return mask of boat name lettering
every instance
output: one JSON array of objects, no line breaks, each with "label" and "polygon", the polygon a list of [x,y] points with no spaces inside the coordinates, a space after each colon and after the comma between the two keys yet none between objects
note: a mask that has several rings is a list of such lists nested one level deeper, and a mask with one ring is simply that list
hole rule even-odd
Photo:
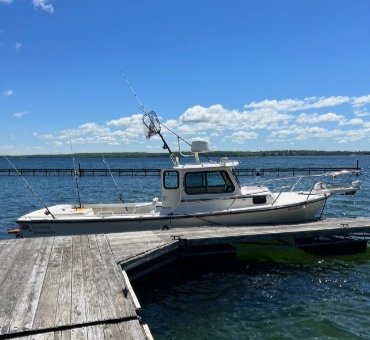
[{"label": "boat name lettering", "polygon": [[298,207],[294,207],[288,208],[288,211],[295,211],[300,209],[304,206],[296,206]]}]

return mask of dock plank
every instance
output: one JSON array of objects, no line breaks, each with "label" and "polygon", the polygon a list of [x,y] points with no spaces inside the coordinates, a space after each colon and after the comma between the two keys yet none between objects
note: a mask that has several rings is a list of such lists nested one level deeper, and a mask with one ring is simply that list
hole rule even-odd
[{"label": "dock plank", "polygon": [[56,237],[53,244],[43,284],[42,291],[39,298],[38,305],[32,328],[33,329],[37,329],[50,328],[54,327],[56,318],[59,286],[61,275],[61,267],[63,251],[63,238],[59,237]]},{"label": "dock plank", "polygon": [[87,330],[87,339],[90,340],[100,340],[105,338],[103,327],[102,325],[97,325],[99,326],[93,326],[87,327],[86,332]]},{"label": "dock plank", "polygon": [[77,324],[82,323],[86,321],[85,308],[85,297],[83,277],[82,255],[81,242],[83,236],[74,236],[72,240],[72,298],[71,324]]},{"label": "dock plank", "polygon": [[56,315],[55,326],[61,326],[72,323],[71,322],[72,292],[72,236],[66,237],[64,239],[62,251],[62,259],[61,272],[57,303],[57,311]]},{"label": "dock plank", "polygon": [[119,267],[115,261],[108,242],[104,235],[97,235],[97,243],[99,247],[102,260],[102,262],[104,265],[106,274],[109,279],[110,291],[116,312],[119,317],[130,317],[136,315],[136,309],[134,305],[133,298],[129,292],[128,287],[126,287],[124,277]]},{"label": "dock plank", "polygon": [[20,240],[7,240],[1,243],[1,248],[0,246],[1,251],[0,272],[1,273],[0,280],[0,287],[3,286],[3,283],[7,278],[9,274],[12,270],[14,261],[16,261],[19,253],[23,247],[23,246],[26,241],[24,238]]},{"label": "dock plank", "polygon": [[156,248],[162,247],[168,242],[168,238],[164,239],[160,237],[152,231],[146,231],[142,232],[134,232],[114,234],[107,234],[106,236],[112,250],[115,259],[118,264],[130,258],[135,257],[141,254],[144,254]]},{"label": "dock plank", "polygon": [[104,325],[103,329],[104,335],[104,339],[108,340],[110,339],[114,340],[117,339],[121,339],[125,340],[124,335],[121,334],[120,329],[118,325],[118,323],[111,323],[113,324],[108,324]]},{"label": "dock plank", "polygon": [[43,238],[40,247],[38,250],[35,264],[30,274],[28,282],[24,289],[20,293],[15,311],[13,312],[13,316],[9,330],[10,333],[20,331],[31,330],[33,322],[36,313],[39,297],[41,293],[42,286],[46,272],[48,262],[54,240],[51,238]]},{"label": "dock plank", "polygon": [[13,317],[14,310],[16,310],[18,297],[27,285],[29,276],[36,261],[37,256],[37,252],[33,251],[34,249],[38,249],[41,243],[41,239],[35,239],[37,240],[23,243],[16,260],[17,261],[13,261],[11,270],[8,274],[6,278],[2,283],[0,289],[0,296],[2,297],[6,296],[6,300],[5,298],[0,299],[0,334],[4,334],[8,333]]},{"label": "dock plank", "polygon": [[99,247],[97,243],[97,235],[90,235],[89,237],[90,249],[94,268],[93,275],[93,279],[96,283],[97,293],[96,299],[97,297],[99,304],[101,313],[101,317],[103,320],[112,319],[116,319],[120,317],[120,315],[117,315],[114,303],[111,298],[110,287],[107,276],[105,271],[105,267],[102,261],[100,254]]},{"label": "dock plank", "polygon": [[100,320],[102,319],[100,307],[98,299],[97,300],[98,293],[96,285],[94,278],[93,268],[95,268],[95,264],[93,263],[90,248],[89,239],[87,235],[83,235],[81,238],[81,242],[82,270],[84,291],[85,313],[85,322],[91,322],[95,320]]},{"label": "dock plank", "polygon": [[146,338],[144,334],[143,330],[138,320],[130,320],[123,323],[120,323],[119,326],[121,333],[123,339],[128,340],[145,340]]}]

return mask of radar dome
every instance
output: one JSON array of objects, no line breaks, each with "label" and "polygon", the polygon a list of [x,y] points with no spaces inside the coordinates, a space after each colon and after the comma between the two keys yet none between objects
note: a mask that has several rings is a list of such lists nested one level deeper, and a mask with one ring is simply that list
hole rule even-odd
[{"label": "radar dome", "polygon": [[210,151],[209,148],[209,143],[206,141],[193,141],[191,147],[191,151],[194,153],[205,153]]}]

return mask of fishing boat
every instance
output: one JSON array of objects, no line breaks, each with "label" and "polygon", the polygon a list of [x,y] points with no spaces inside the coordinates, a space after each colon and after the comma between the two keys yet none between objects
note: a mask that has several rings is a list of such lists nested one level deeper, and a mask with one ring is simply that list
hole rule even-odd
[{"label": "fishing boat", "polygon": [[161,138],[173,163],[173,168],[161,170],[162,199],[154,198],[148,202],[132,203],[90,204],[61,204],[47,207],[31,212],[18,218],[19,235],[25,237],[119,232],[166,229],[181,227],[196,227],[217,225],[230,226],[244,226],[259,224],[273,224],[306,222],[320,217],[326,201],[331,196],[330,192],[315,191],[313,187],[302,191],[292,191],[285,187],[275,192],[265,186],[257,185],[242,185],[237,176],[235,170],[239,165],[238,161],[223,158],[219,161],[201,161],[201,156],[209,151],[208,143],[204,141],[196,141],[191,144],[191,154],[195,159],[194,163],[181,164],[180,160],[171,150],[161,132],[161,124],[154,111],[142,115],[147,138],[157,135]]}]

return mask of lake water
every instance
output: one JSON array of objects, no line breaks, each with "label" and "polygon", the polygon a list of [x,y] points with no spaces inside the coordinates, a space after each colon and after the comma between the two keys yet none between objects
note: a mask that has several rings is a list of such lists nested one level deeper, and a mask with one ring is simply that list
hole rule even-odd
[{"label": "lake water", "polygon": [[[348,256],[327,257],[313,256],[296,249],[284,247],[234,245],[237,249],[237,261],[224,263],[211,261],[205,265],[177,263],[133,284],[141,304],[143,320],[148,323],[155,339],[272,339],[320,338],[331,339],[357,339],[370,338],[370,253]],[[359,179],[363,182],[362,189],[354,197],[336,196],[329,200],[323,217],[360,216],[370,217],[370,193],[369,188],[370,156],[326,157],[256,157],[239,159],[243,168],[296,167],[355,167],[357,159],[364,173]],[[79,182],[82,202],[96,203],[117,201],[120,192],[127,201],[146,200],[155,196],[160,197],[160,177],[115,177],[119,190],[115,188],[113,180],[109,177],[81,177]],[[40,208],[41,204],[27,188],[22,178],[15,176],[0,176],[0,198],[2,207],[0,217],[0,238],[8,237],[6,229],[15,225],[16,218],[25,213]],[[78,202],[73,176],[26,176],[27,180],[46,205]],[[11,161],[19,168],[69,168],[73,166],[71,158],[18,158]],[[106,159],[111,168],[161,168],[170,166],[169,159]],[[84,158],[75,160],[84,168],[104,168],[102,159]],[[241,177],[241,183],[260,181],[268,178]],[[0,168],[10,168],[7,162],[3,157],[0,161]]]}]

